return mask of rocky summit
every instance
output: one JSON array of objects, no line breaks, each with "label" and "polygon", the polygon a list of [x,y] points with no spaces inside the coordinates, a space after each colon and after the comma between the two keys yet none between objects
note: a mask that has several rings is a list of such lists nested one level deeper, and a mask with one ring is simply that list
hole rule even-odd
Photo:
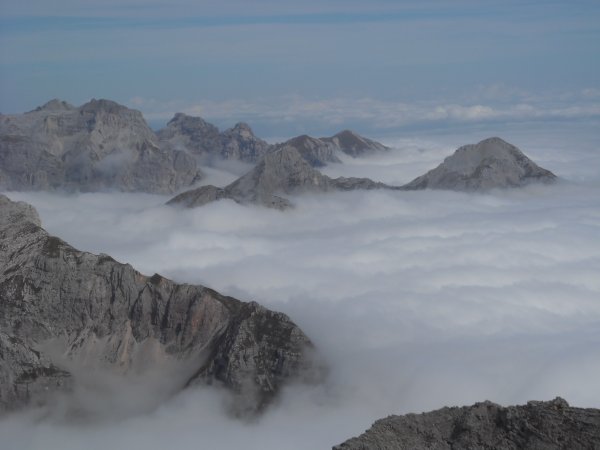
[{"label": "rocky summit", "polygon": [[346,154],[355,158],[382,151],[386,151],[390,148],[382,144],[361,136],[350,130],[344,130],[331,137],[320,138],[320,140],[331,144]]},{"label": "rocky summit", "polygon": [[183,369],[171,381],[174,391],[196,383],[215,383],[225,387],[235,394],[235,412],[254,413],[265,407],[286,381],[311,376],[314,367],[311,342],[287,316],[267,309],[254,302],[243,302],[198,285],[177,284],[159,275],[143,276],[129,265],[119,263],[107,255],[96,255],[79,251],[60,239],[50,235],[42,228],[36,211],[26,203],[12,201],[0,194],[0,411],[11,410],[27,404],[44,403],[55,391],[70,391],[79,381],[72,368],[104,369],[116,373],[134,374],[179,364]]},{"label": "rocky summit", "polygon": [[136,191],[169,194],[188,186],[200,179],[201,173],[196,166],[195,160],[183,151],[166,151],[160,148],[158,140],[139,112],[110,101],[95,99],[79,107],[75,107],[63,101],[53,100],[27,113],[18,115],[0,115],[0,188],[8,190],[50,190],[57,189],[91,191],[110,189],[132,192]]},{"label": "rocky summit", "polygon": [[472,145],[465,145],[456,150],[454,154],[446,158],[441,165],[401,187],[406,190],[427,189],[441,189],[469,191],[487,190],[497,188],[519,187],[534,182],[553,182],[557,177],[551,172],[538,166],[526,156],[516,147],[497,137],[493,137]]},{"label": "rocky summit", "polygon": [[294,147],[307,162],[313,167],[321,167],[331,163],[340,163],[339,153],[343,153],[353,157],[360,157],[381,151],[389,150],[389,148],[375,141],[365,138],[350,130],[345,130],[331,137],[315,138],[305,135],[295,137],[281,144],[276,145],[274,150],[285,147]]},{"label": "rocky summit", "polygon": [[249,163],[255,163],[272,148],[268,143],[255,136],[251,128],[246,123],[238,123],[233,127],[222,132],[215,126],[198,117],[191,116],[178,112],[168,123],[166,127],[157,132],[162,146],[176,150],[183,150],[193,155],[199,156],[205,159],[217,158],[229,160],[237,160]]},{"label": "rocky summit", "polygon": [[333,179],[321,173],[311,166],[295,146],[282,146],[275,151],[266,154],[252,170],[224,188],[220,188],[210,185],[187,191],[171,199],[168,204],[189,207],[201,206],[213,201],[223,199],[229,199],[241,204],[257,204],[278,209],[286,209],[292,205],[290,201],[282,196],[310,192],[326,192],[340,190],[374,189],[390,187],[382,183],[378,183],[366,178],[348,178],[342,177]]},{"label": "rocky summit", "polygon": [[332,449],[337,450],[440,450],[449,449],[545,450],[600,449],[600,410],[570,407],[566,401],[560,398],[548,402],[532,401],[525,405],[505,407],[489,402],[477,403],[471,406],[445,408],[422,414],[409,414],[402,416],[390,416],[374,423],[372,427],[359,437],[350,439]]}]

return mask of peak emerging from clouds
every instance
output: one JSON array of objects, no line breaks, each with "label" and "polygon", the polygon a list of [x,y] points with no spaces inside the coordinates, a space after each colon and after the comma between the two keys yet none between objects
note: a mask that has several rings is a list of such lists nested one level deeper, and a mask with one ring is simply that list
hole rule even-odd
[{"label": "peak emerging from clouds", "polygon": [[557,178],[553,173],[540,167],[527,157],[516,147],[497,137],[492,137],[475,144],[465,145],[456,150],[453,155],[446,158],[442,164],[404,186],[405,189],[423,189],[427,188],[440,189],[465,190],[469,191],[522,186],[532,182],[552,182]]}]

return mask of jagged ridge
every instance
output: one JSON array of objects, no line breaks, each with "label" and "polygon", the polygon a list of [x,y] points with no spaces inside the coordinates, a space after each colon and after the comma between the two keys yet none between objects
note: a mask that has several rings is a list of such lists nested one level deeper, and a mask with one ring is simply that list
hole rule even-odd
[{"label": "jagged ridge", "polygon": [[53,340],[67,360],[86,367],[99,367],[121,372],[134,372],[140,368],[163,367],[176,361],[185,361],[190,370],[177,388],[200,382],[219,382],[237,394],[239,411],[260,411],[273,397],[287,380],[300,377],[315,367],[310,356],[313,344],[285,314],[270,311],[253,302],[245,303],[205,287],[175,283],[158,275],[146,277],[128,265],[119,263],[107,255],[96,255],[79,251],[42,229],[36,211],[27,204],[13,202],[0,194],[0,411],[12,409],[31,402],[43,401],[48,392],[69,389],[73,383],[71,373],[45,351],[42,343]]},{"label": "jagged ridge", "polygon": [[336,450],[367,450],[489,449],[506,450],[529,449],[534,450],[541,449],[548,450],[595,449],[600,448],[600,410],[570,407],[566,401],[560,398],[546,402],[529,402],[525,405],[504,407],[488,401],[465,407],[448,407],[422,414],[409,414],[402,416],[392,416],[376,421],[370,429],[360,436],[349,440],[332,448]]},{"label": "jagged ridge", "polygon": [[170,194],[199,180],[202,174],[196,166],[196,160],[183,151],[167,151],[161,148],[155,135],[147,125],[141,113],[108,100],[93,100],[77,108],[63,101],[55,99],[32,111],[21,115],[0,115],[0,187],[9,190],[49,190],[58,189],[92,191],[111,189]]}]

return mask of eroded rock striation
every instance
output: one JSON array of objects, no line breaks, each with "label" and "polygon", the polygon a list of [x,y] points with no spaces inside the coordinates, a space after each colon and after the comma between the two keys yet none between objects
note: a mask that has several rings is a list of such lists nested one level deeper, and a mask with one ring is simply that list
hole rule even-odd
[{"label": "eroded rock striation", "polygon": [[274,396],[286,381],[310,375],[314,367],[311,342],[287,316],[267,309],[254,302],[242,302],[205,287],[175,283],[156,274],[148,277],[106,255],[96,255],[79,251],[60,239],[50,235],[42,228],[36,211],[26,203],[12,201],[0,194],[0,411],[10,410],[32,402],[43,402],[49,392],[72,389],[78,378],[68,369],[73,366],[104,369],[126,374],[185,362],[184,378],[174,381],[176,390],[195,383],[220,383],[236,394],[236,406],[242,412],[259,412]]},{"label": "eroded rock striation", "polygon": [[195,159],[182,151],[161,149],[154,133],[147,125],[140,112],[130,109],[111,101],[95,99],[77,108],[63,101],[53,100],[30,112],[18,115],[0,115],[0,187],[7,190],[47,190],[58,189],[92,191],[111,189],[169,194],[188,186],[202,178]]},{"label": "eroded rock striation", "polygon": [[310,192],[327,192],[339,190],[373,189],[390,188],[386,184],[375,182],[366,178],[348,178],[342,177],[333,179],[321,173],[310,165],[295,146],[284,146],[265,155],[261,160],[252,170],[224,188],[217,187],[210,185],[187,191],[178,195],[169,201],[168,204],[189,207],[201,206],[213,201],[223,199],[229,199],[241,204],[257,204],[278,209],[286,209],[292,205],[290,201],[282,196]]},{"label": "eroded rock striation", "polygon": [[600,449],[600,410],[570,407],[566,401],[560,398],[548,402],[533,401],[521,406],[503,407],[488,401],[465,407],[452,407],[421,414],[409,414],[402,416],[392,416],[376,421],[370,429],[360,436],[349,440],[332,448],[336,450],[438,450],[451,449],[543,450]]},{"label": "eroded rock striation", "polygon": [[557,177],[551,172],[538,166],[526,156],[516,147],[497,137],[492,137],[473,145],[465,145],[456,150],[454,154],[446,158],[440,165],[402,187],[407,190],[429,189],[442,189],[468,191],[475,191],[499,188],[519,187],[534,182],[553,182]]},{"label": "eroded rock striation", "polygon": [[168,123],[166,127],[158,131],[157,134],[163,146],[176,150],[183,150],[193,155],[207,159],[218,158],[230,160],[237,160],[249,163],[255,163],[270,150],[271,146],[263,140],[255,136],[251,128],[245,123],[238,123],[233,127],[222,132],[215,126],[198,117],[191,116],[178,112]]}]

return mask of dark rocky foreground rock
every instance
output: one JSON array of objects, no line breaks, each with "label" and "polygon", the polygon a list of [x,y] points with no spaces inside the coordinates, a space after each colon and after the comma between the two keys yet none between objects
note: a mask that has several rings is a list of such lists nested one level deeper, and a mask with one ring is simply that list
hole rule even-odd
[{"label": "dark rocky foreground rock", "polygon": [[35,110],[21,115],[0,115],[0,188],[8,190],[50,190],[57,189],[95,191],[108,189],[169,194],[188,186],[200,179],[201,173],[197,167],[195,159],[182,150],[161,148],[156,136],[146,123],[139,111],[132,110],[109,100],[93,100],[79,107],[75,107],[59,100],[53,100]]},{"label": "dark rocky foreground rock", "polygon": [[309,192],[325,192],[345,190],[389,188],[387,185],[364,178],[348,178],[342,177],[334,179],[322,174],[311,166],[295,146],[284,146],[265,155],[257,165],[249,172],[224,188],[220,188],[210,185],[184,192],[169,200],[168,204],[189,207],[198,207],[213,201],[224,199],[229,199],[241,204],[257,204],[273,208],[284,209],[292,205],[289,200],[281,196]]},{"label": "dark rocky foreground rock", "polygon": [[314,377],[311,342],[287,316],[264,308],[253,302],[245,303],[205,287],[175,283],[158,275],[147,277],[134,270],[130,265],[118,263],[109,256],[78,251],[57,237],[51,236],[42,228],[36,211],[26,203],[12,201],[0,194],[0,411],[7,411],[30,403],[43,403],[52,392],[72,389],[78,380],[70,368],[106,369],[112,372],[134,374],[179,363],[182,371],[173,379],[174,391],[194,383],[218,383],[235,393],[237,412],[258,412],[273,398],[284,383],[290,380]]},{"label": "dark rocky foreground rock", "polygon": [[492,137],[473,145],[466,145],[456,150],[454,154],[446,158],[441,165],[401,187],[406,190],[429,189],[441,189],[471,191],[478,191],[499,188],[519,187],[534,182],[553,182],[557,177],[551,172],[538,166],[526,156],[516,147],[497,137]]},{"label": "dark rocky foreground rock", "polygon": [[230,160],[237,160],[249,163],[255,163],[271,149],[271,145],[256,136],[248,125],[244,123],[238,123],[233,127],[222,132],[215,126],[198,117],[191,116],[178,112],[168,123],[166,127],[158,131],[157,134],[163,146],[175,150],[184,150],[189,153],[209,160],[215,158]]},{"label": "dark rocky foreground rock", "polygon": [[422,414],[408,414],[404,416],[390,416],[374,423],[372,427],[359,437],[350,439],[342,444],[335,446],[333,450],[458,450],[481,449],[514,450],[522,449],[539,450],[547,450],[600,449],[600,410],[570,407],[565,400],[558,398],[552,401],[544,402],[533,401],[521,406],[503,407],[490,402],[477,403],[471,406],[446,408]]}]

